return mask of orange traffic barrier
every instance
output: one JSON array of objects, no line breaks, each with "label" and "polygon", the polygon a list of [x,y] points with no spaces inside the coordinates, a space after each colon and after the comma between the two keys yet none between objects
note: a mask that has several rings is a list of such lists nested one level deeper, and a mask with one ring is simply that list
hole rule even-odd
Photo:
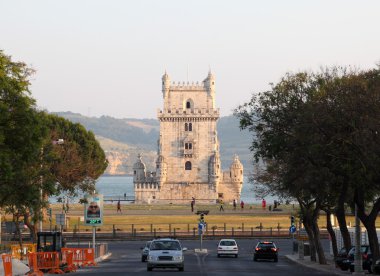
[{"label": "orange traffic barrier", "polygon": [[10,254],[2,254],[3,265],[4,269],[4,276],[12,276],[12,255]]},{"label": "orange traffic barrier", "polygon": [[67,248],[62,248],[61,251],[62,260],[61,261],[61,266],[63,267],[63,271],[66,272],[72,272],[76,271],[77,267],[76,266],[73,262],[73,257],[74,253],[71,249]]},{"label": "orange traffic barrier", "polygon": [[91,266],[96,265],[95,260],[95,250],[92,248],[87,248],[84,250],[85,264],[86,265]]},{"label": "orange traffic barrier", "polygon": [[39,252],[35,253],[37,257],[37,264],[38,270],[48,271],[47,272],[47,273],[54,274],[61,274],[65,273],[60,269],[60,253],[58,252]]},{"label": "orange traffic barrier", "polygon": [[64,251],[67,250],[72,250],[73,252],[73,264],[74,264],[78,267],[83,266],[87,266],[96,265],[95,260],[95,253],[93,248],[66,248],[62,250]]},{"label": "orange traffic barrier", "polygon": [[25,256],[29,253],[34,252],[36,252],[37,244],[33,243],[24,243],[21,249],[19,244],[15,244],[11,245],[11,251],[12,257],[19,259],[21,259],[21,256]]},{"label": "orange traffic barrier", "polygon": [[28,254],[28,262],[30,269],[30,271],[25,275],[34,276],[41,276],[44,274],[38,268],[37,257],[37,253],[33,252]]}]

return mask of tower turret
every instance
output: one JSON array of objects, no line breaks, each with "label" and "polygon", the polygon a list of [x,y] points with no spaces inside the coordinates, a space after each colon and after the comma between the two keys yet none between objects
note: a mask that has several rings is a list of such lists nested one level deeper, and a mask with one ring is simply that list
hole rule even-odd
[{"label": "tower turret", "polygon": [[134,177],[133,181],[136,182],[144,182],[146,177],[146,169],[145,165],[142,161],[142,157],[141,154],[138,154],[138,161],[133,165]]},{"label": "tower turret", "polygon": [[212,70],[210,70],[207,77],[204,81],[204,85],[207,91],[210,98],[211,103],[213,109],[215,106],[215,78],[211,71]]},{"label": "tower turret", "polygon": [[160,186],[166,181],[167,177],[167,165],[165,161],[163,156],[161,155],[159,155],[156,161],[156,176],[157,182],[158,182]]},{"label": "tower turret", "polygon": [[230,167],[230,173],[231,181],[235,183],[239,183],[242,184],[243,182],[243,166],[239,159],[237,155],[236,156],[235,154],[234,159]]},{"label": "tower turret", "polygon": [[215,151],[213,155],[210,157],[209,164],[209,183],[211,183],[215,185],[217,185],[219,184],[220,166],[220,159],[218,151]]},{"label": "tower turret", "polygon": [[165,74],[162,77],[162,90],[164,100],[167,95],[169,91],[170,85],[170,79],[169,75],[168,75],[165,70]]}]

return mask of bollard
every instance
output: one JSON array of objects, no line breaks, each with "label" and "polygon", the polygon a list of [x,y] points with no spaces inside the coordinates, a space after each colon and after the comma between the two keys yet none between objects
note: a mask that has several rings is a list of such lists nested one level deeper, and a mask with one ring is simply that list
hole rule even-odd
[{"label": "bollard", "polygon": [[151,235],[153,232],[153,224],[151,224],[150,227],[151,231],[150,229]]},{"label": "bollard", "polygon": [[134,232],[134,224],[133,224],[131,225],[132,229],[131,232],[132,230],[132,236]]},{"label": "bollard", "polygon": [[171,230],[171,224],[169,224],[169,234],[170,236],[172,231]]},{"label": "bollard", "polygon": [[270,235],[272,238],[273,234],[273,229],[274,228],[270,227]]},{"label": "bollard", "polygon": [[244,223],[242,223],[242,231],[244,234]]},{"label": "bollard", "polygon": [[234,237],[234,227],[232,227],[232,237]]},{"label": "bollard", "polygon": [[190,233],[190,224],[187,224],[188,233]]},{"label": "bollard", "polygon": [[224,223],[224,235],[226,232],[226,223]]},{"label": "bollard", "polygon": [[280,233],[280,224],[279,222],[277,227],[278,231],[278,236]]},{"label": "bollard", "polygon": [[113,238],[117,237],[116,236],[116,231],[114,223],[113,225]]}]

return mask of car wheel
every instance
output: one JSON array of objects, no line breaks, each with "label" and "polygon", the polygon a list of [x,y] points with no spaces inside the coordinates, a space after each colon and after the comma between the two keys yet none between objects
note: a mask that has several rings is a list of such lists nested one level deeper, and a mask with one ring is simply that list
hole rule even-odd
[{"label": "car wheel", "polygon": [[257,257],[255,255],[253,258],[253,261],[257,262],[255,261],[257,261]]},{"label": "car wheel", "polygon": [[179,267],[179,269],[178,267],[179,271],[184,271],[184,267]]},{"label": "car wheel", "polygon": [[238,254],[237,255],[236,253],[235,258],[238,258]]},{"label": "car wheel", "polygon": [[147,267],[147,271],[152,271],[152,267]]},{"label": "car wheel", "polygon": [[217,257],[220,258],[220,254],[217,254]]},{"label": "car wheel", "polygon": [[145,258],[143,256],[141,259],[141,262],[145,262]]},{"label": "car wheel", "polygon": [[350,272],[355,272],[354,266],[350,266],[349,270],[350,268]]},{"label": "car wheel", "polygon": [[274,257],[274,262],[278,262],[278,257],[276,257],[275,259]]}]

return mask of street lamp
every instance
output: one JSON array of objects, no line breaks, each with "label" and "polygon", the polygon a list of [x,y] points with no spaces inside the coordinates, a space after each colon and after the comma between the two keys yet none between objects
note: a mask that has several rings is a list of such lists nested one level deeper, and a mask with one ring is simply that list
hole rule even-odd
[{"label": "street lamp", "polygon": [[[40,192],[40,197],[41,203],[43,200],[43,176],[41,173],[40,180],[40,185],[41,183]],[[41,214],[39,224],[39,231],[42,232],[43,230],[43,212],[41,207]],[[56,139],[58,140],[53,140],[52,143],[54,145],[59,145],[64,144],[64,139]],[[44,147],[41,147],[41,163],[40,165],[42,170],[43,164],[42,159],[43,157]]]}]

